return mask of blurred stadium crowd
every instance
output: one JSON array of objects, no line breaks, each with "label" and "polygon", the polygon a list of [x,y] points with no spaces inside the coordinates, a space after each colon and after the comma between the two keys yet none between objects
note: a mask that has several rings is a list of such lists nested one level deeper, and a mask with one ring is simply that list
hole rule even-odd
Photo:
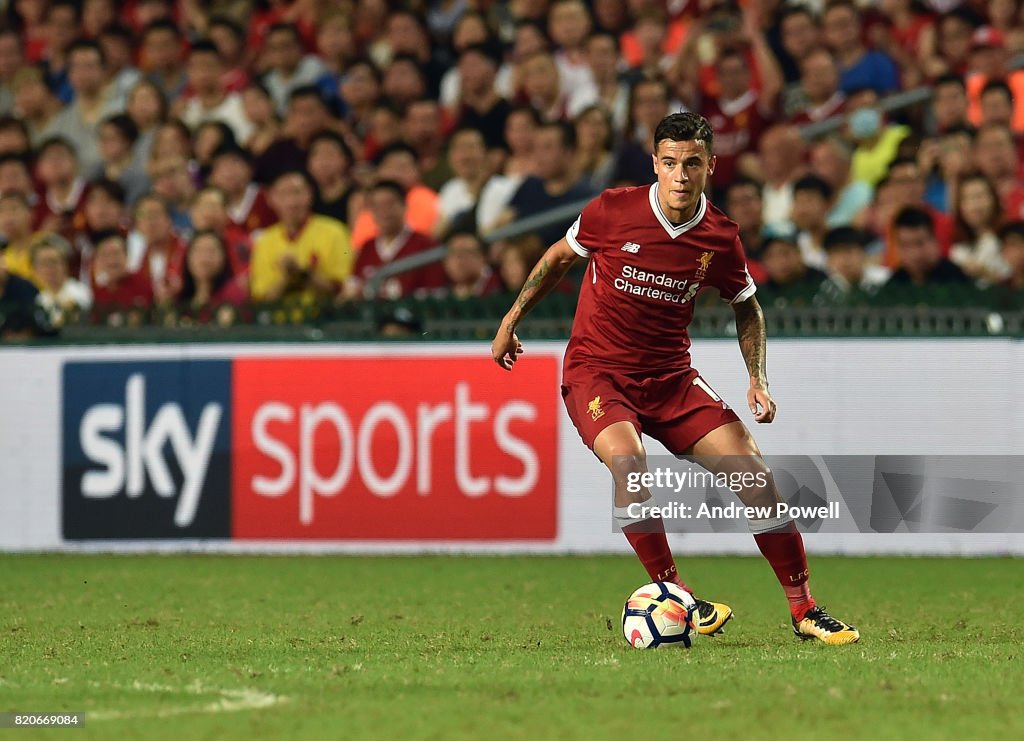
[{"label": "blurred stadium crowd", "polygon": [[1022,305],[1024,290],[1024,11],[1020,0],[851,1],[709,0],[254,0],[6,0],[0,33],[0,296],[3,336],[20,338],[65,324],[246,322],[257,305],[309,306],[346,306],[372,297],[366,282],[387,263],[444,245],[444,259],[380,282],[377,298],[442,297],[458,302],[518,290],[542,249],[562,235],[571,217],[517,231],[521,219],[585,200],[606,187],[654,182],[651,133],[664,114],[683,109],[700,111],[716,129],[713,199],[739,224],[763,304],[777,306],[918,302],[925,295],[954,304]]}]

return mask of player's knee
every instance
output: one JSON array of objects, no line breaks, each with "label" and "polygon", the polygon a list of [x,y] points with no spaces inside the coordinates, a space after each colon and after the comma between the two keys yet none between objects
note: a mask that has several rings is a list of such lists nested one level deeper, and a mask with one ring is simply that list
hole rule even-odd
[{"label": "player's knee", "polygon": [[747,455],[738,458],[735,475],[741,487],[737,494],[743,503],[748,506],[772,506],[777,500],[777,494],[771,470],[760,455]]}]

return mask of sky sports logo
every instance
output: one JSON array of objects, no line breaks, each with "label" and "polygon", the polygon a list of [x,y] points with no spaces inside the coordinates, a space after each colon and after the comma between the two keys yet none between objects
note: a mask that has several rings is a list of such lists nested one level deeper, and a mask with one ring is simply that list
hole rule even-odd
[{"label": "sky sports logo", "polygon": [[557,436],[557,360],[543,357],[510,383],[494,384],[492,364],[477,359],[417,356],[376,358],[286,358],[120,363],[68,363],[64,368],[63,529],[66,539],[234,538],[252,540],[274,539],[419,540],[549,539],[556,536]]},{"label": "sky sports logo", "polygon": [[66,539],[224,537],[230,532],[229,499],[216,493],[230,490],[230,361],[195,361],[191,362],[67,363],[63,374],[63,532]]}]

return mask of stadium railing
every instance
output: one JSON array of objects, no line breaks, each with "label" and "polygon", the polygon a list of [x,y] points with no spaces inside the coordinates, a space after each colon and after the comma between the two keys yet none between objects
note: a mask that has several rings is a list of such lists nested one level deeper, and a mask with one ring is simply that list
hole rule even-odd
[{"label": "stadium railing", "polygon": [[[530,233],[553,224],[573,219],[590,202],[589,198],[553,208],[518,220],[513,223],[481,236],[483,241],[488,244]],[[366,282],[363,292],[364,298],[371,300],[377,296],[381,286],[391,277],[443,260],[447,252],[447,245],[442,245],[435,248],[393,262],[381,268]]]},{"label": "stadium railing", "polygon": [[[489,341],[514,296],[506,292],[472,300],[436,297],[337,304],[246,307],[250,319],[243,323],[199,323],[178,317],[171,311],[156,311],[147,319],[138,313],[135,320],[114,314],[116,321],[101,326],[72,320],[64,325],[57,336],[28,340],[22,344],[109,344],[164,343],[365,341],[387,339],[422,341]],[[913,304],[899,306],[866,304],[835,306],[771,302],[766,295],[764,309],[770,338],[915,337],[999,337],[1024,339],[1024,297],[1011,307]],[[576,296],[570,293],[553,293],[540,303],[520,332],[524,338],[561,340],[567,338],[572,326]],[[690,327],[691,335],[708,338],[735,338],[735,313],[711,294],[702,298]],[[383,337],[382,326],[391,322],[398,330]]]}]

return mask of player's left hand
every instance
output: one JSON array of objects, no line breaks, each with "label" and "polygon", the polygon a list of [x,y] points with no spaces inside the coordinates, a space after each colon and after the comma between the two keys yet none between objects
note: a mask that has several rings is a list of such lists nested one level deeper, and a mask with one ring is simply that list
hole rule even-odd
[{"label": "player's left hand", "polygon": [[508,371],[512,370],[514,364],[523,351],[522,345],[514,331],[503,323],[499,329],[492,343],[492,358],[499,366]]},{"label": "player's left hand", "polygon": [[770,423],[774,420],[778,407],[767,390],[758,386],[751,386],[748,391],[747,397],[748,401],[748,405],[757,423]]}]

